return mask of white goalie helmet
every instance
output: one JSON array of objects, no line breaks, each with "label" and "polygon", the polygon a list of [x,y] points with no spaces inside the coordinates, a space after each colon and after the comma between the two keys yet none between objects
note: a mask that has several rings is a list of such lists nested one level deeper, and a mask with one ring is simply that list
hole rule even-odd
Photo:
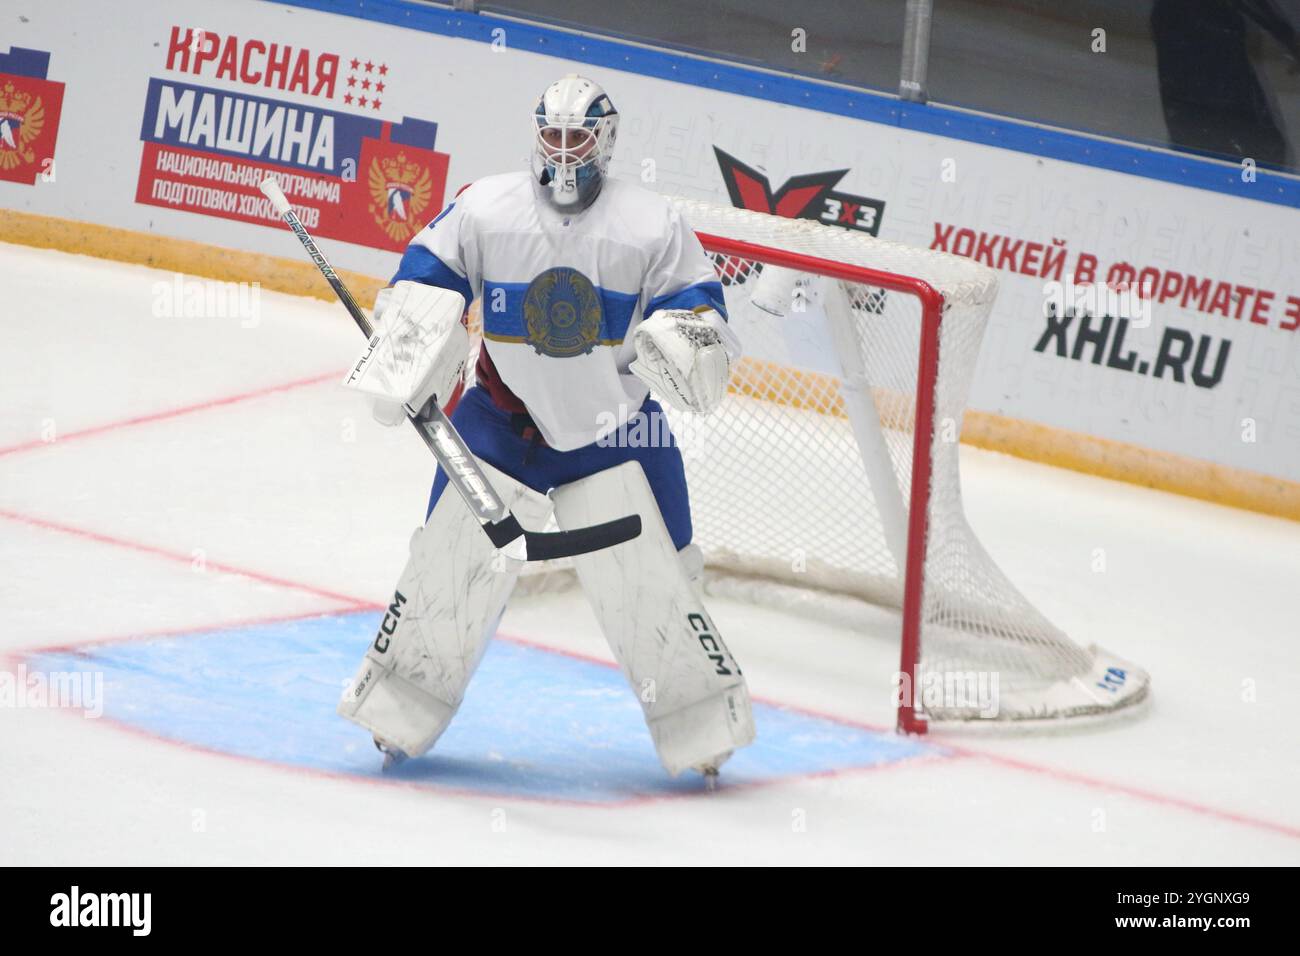
[{"label": "white goalie helmet", "polygon": [[597,83],[576,74],[568,74],[550,85],[541,97],[534,114],[535,136],[532,165],[536,181],[546,199],[561,211],[579,211],[590,205],[599,194],[616,138],[618,114],[607,94]]}]

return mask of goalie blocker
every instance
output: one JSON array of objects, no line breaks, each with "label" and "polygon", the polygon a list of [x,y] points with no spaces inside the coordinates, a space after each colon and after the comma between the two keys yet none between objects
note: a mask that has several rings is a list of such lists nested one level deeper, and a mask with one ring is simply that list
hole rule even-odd
[{"label": "goalie blocker", "polygon": [[374,398],[374,417],[384,425],[397,425],[420,411],[430,399],[443,407],[462,381],[470,344],[464,321],[465,299],[459,292],[406,280],[379,291],[374,307],[375,329],[342,383]]}]

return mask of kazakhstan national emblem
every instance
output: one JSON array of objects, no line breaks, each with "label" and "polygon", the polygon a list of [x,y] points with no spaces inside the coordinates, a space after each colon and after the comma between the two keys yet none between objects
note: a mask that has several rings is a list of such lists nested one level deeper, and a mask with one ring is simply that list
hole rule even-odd
[{"label": "kazakhstan national emblem", "polygon": [[423,227],[422,213],[429,206],[433,188],[433,179],[431,170],[417,162],[407,160],[405,153],[400,153],[395,157],[376,158],[371,164],[368,180],[371,201],[369,210],[378,226],[396,243],[405,243]]},{"label": "kazakhstan national emblem", "polygon": [[41,98],[25,91],[17,90],[12,82],[6,82],[0,92],[0,170],[10,170],[20,165],[34,162],[36,155],[32,145],[39,137],[45,124],[45,110]]},{"label": "kazakhstan national emblem", "polygon": [[578,270],[559,267],[550,269],[536,277],[528,286],[523,301],[523,312],[526,329],[526,340],[540,354],[563,358],[591,352],[599,340],[603,319],[601,300],[591,281]]}]

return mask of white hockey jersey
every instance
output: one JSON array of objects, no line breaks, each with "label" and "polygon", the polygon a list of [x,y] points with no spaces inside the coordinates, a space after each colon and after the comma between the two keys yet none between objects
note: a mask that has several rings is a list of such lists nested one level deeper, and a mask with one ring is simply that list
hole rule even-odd
[{"label": "white hockey jersey", "polygon": [[579,214],[563,215],[537,196],[530,173],[524,171],[482,178],[464,190],[432,223],[413,238],[392,281],[408,279],[452,289],[481,302],[485,347],[504,385],[522,401],[548,444],[561,452],[590,444],[614,429],[641,407],[649,388],[627,370],[635,355],[631,334],[641,319],[659,309],[711,307],[723,318],[717,322],[733,356],[739,352],[738,342],[726,327],[723,292],[712,263],[689,226],[663,196],[632,184],[607,178],[595,203]]}]

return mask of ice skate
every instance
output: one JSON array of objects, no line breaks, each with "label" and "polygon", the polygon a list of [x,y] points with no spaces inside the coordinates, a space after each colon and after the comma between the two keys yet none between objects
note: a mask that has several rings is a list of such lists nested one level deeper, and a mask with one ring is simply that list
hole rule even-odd
[{"label": "ice skate", "polygon": [[382,771],[387,772],[409,759],[407,754],[398,748],[387,743],[377,736],[372,739],[375,746],[384,756]]}]

